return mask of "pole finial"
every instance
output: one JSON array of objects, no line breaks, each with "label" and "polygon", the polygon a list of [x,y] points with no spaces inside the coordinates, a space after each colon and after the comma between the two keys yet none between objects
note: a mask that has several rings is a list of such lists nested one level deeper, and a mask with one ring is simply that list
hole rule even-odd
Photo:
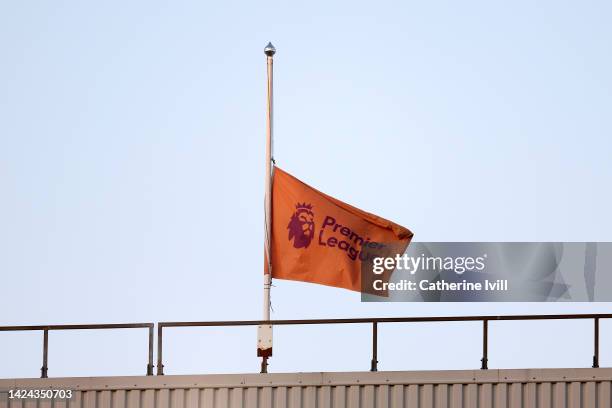
[{"label": "pole finial", "polygon": [[273,46],[271,42],[270,41],[264,49],[264,53],[269,57],[272,57],[276,52],[276,48]]}]

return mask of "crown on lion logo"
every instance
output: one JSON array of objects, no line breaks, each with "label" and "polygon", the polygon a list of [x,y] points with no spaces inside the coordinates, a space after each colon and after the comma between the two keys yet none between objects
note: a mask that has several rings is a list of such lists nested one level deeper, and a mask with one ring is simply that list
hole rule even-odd
[{"label": "crown on lion logo", "polygon": [[296,204],[296,208],[297,210],[302,209],[309,210],[307,211],[312,211],[313,207],[311,204],[308,204],[304,202],[305,203],[300,203]]}]

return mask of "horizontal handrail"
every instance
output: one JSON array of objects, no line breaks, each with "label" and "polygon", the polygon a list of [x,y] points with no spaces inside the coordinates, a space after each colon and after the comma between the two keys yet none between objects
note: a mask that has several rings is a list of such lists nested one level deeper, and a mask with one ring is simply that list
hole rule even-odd
[{"label": "horizontal handrail", "polygon": [[0,331],[25,331],[48,330],[85,330],[108,329],[137,328],[154,328],[154,323],[123,323],[119,324],[80,324],[58,325],[47,325],[13,326],[0,326]]},{"label": "horizontal handrail", "polygon": [[133,329],[148,328],[148,353],[147,375],[153,375],[153,353],[154,331],[154,323],[121,323],[119,324],[77,324],[55,325],[35,325],[13,326],[0,326],[0,332],[19,331],[43,331],[43,364],[41,368],[41,378],[48,378],[48,337],[49,331],[72,330],[91,330],[114,329]]},{"label": "horizontal handrail", "polygon": [[[541,314],[539,315],[491,315],[469,316],[440,316],[418,317],[384,317],[360,318],[312,319],[266,320],[219,321],[166,322],[158,322],[157,375],[164,375],[163,368],[163,329],[173,327],[213,327],[269,325],[273,326],[290,325],[357,324],[372,324],[372,350],[371,371],[377,371],[378,367],[377,353],[378,337],[378,324],[387,323],[415,323],[438,322],[483,322],[483,352],[481,362],[481,369],[488,369],[488,327],[490,321],[523,321],[546,320],[569,320],[590,319],[594,320],[594,350],[592,368],[599,368],[599,319],[612,319],[612,314]],[[261,373],[267,372],[267,364],[262,363]]]},{"label": "horizontal handrail", "polygon": [[255,320],[233,321],[209,321],[187,322],[159,322],[157,326],[168,327],[237,326],[250,326],[266,324],[271,325],[296,325],[319,324],[352,324],[375,323],[425,322],[438,322],[498,320],[500,321],[521,320],[547,320],[612,318],[612,314],[565,314],[561,315],[494,315],[472,316],[443,316],[421,317],[353,318],[321,319],[301,319],[279,320]]}]

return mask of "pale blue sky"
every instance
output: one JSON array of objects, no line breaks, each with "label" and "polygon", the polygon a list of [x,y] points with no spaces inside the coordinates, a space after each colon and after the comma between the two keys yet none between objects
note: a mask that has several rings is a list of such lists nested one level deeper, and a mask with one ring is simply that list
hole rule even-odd
[{"label": "pale blue sky", "polygon": [[[409,227],[418,241],[612,241],[611,193],[612,5],[605,1],[325,2],[151,2],[3,1],[0,5],[0,294],[0,325],[189,320],[259,319],[261,315],[262,246],[265,113],[265,44],[270,40],[279,48],[275,62],[275,154],[278,165],[320,190]],[[306,318],[519,313],[610,312],[612,304],[361,304],[358,293],[300,283],[277,281],[273,290],[274,318]],[[492,323],[490,361],[491,368],[591,365],[591,323]],[[478,323],[441,325],[383,326],[380,330],[380,369],[479,368],[480,332]],[[370,327],[277,328],[271,372],[369,369]],[[144,332],[51,333],[49,376],[139,374],[146,368],[146,336]],[[207,329],[172,329],[165,339],[166,373],[257,372],[254,328],[219,331]],[[0,377],[39,376],[41,334],[0,333]],[[612,322],[602,322],[602,365],[612,365]]]}]

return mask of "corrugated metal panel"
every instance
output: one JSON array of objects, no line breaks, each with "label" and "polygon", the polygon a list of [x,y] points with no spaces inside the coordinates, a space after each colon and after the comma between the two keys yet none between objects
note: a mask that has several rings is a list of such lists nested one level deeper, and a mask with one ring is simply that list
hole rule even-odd
[{"label": "corrugated metal panel", "polygon": [[0,380],[0,392],[18,388],[34,389],[65,388],[76,390],[72,401],[28,401],[24,402],[8,401],[5,393],[0,399],[0,408],[24,407],[83,408],[244,408],[345,408],[376,407],[447,408],[612,408],[612,368],[595,369],[490,370],[466,371],[380,372],[224,375],[133,377],[70,378]]}]

